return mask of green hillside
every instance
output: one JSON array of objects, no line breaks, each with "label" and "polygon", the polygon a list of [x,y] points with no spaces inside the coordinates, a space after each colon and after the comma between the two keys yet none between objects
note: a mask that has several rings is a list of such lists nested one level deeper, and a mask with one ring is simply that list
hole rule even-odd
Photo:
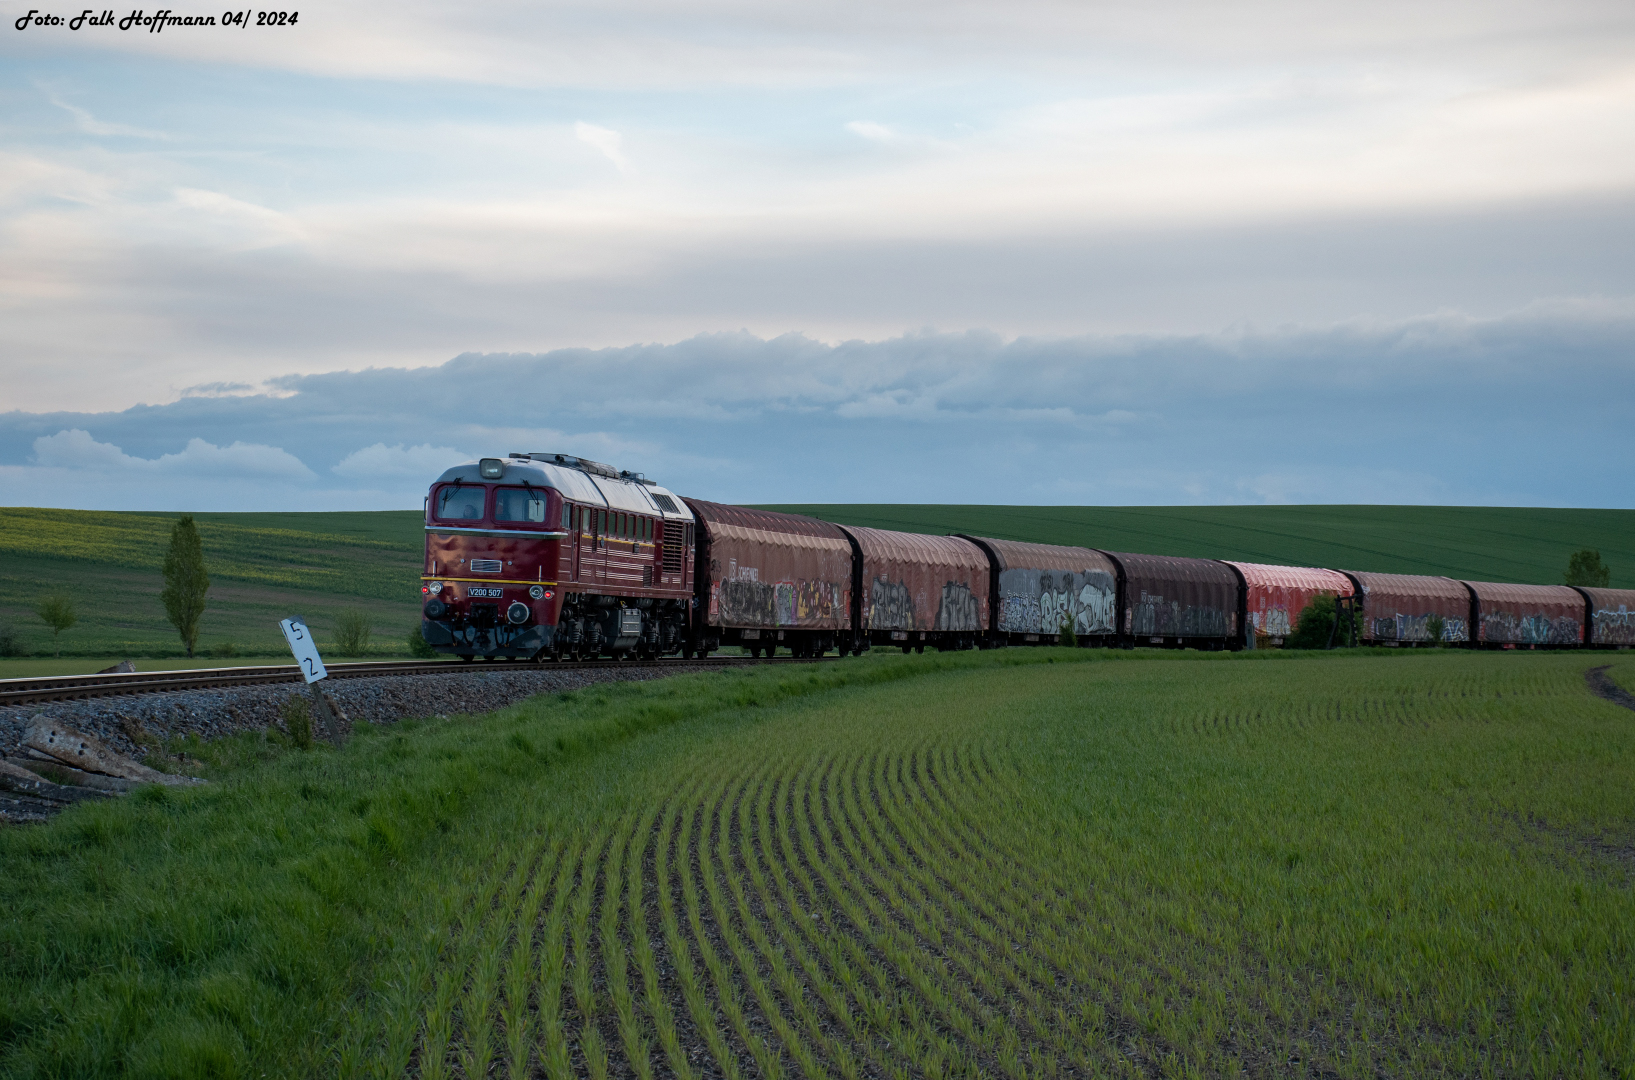
[{"label": "green hillside", "polygon": [[859,504],[809,505],[766,505],[764,509],[805,514],[840,523],[934,534],[959,532],[1005,539],[1086,546],[1110,550],[1385,572],[1443,575],[1466,579],[1559,585],[1570,554],[1581,547],[1598,548],[1612,571],[1614,587],[1635,588],[1635,510],[1610,510],[1409,506],[1365,506],[1057,507]]},{"label": "green hillside", "polygon": [[[293,613],[304,615],[323,638],[339,610],[354,606],[370,614],[377,646],[401,651],[405,634],[416,624],[421,518],[419,512],[195,514],[212,581],[211,602],[203,621],[199,647],[214,650],[229,642],[243,653],[284,653],[277,621]],[[31,608],[41,595],[60,590],[73,598],[80,622],[60,638],[65,656],[177,656],[182,646],[159,601],[164,553],[177,515],[0,508],[0,628],[11,626],[26,652],[50,651],[50,635]]]}]

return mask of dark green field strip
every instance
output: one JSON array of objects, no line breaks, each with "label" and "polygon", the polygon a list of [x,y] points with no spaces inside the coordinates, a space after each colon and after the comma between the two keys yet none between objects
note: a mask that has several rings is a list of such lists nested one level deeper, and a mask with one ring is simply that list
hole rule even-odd
[{"label": "dark green field strip", "polygon": [[[132,657],[181,655],[182,644],[168,620],[159,594],[163,586],[161,573],[97,564],[8,555],[0,558],[0,623],[14,628],[27,652],[49,656],[59,646],[64,655]],[[302,614],[320,635],[321,648],[333,630],[335,618],[344,609],[359,609],[370,617],[376,644],[400,655],[405,649],[404,636],[419,623],[418,587],[406,588],[390,599],[378,599],[337,590],[271,587],[213,578],[209,602],[201,622],[199,649],[206,652],[230,641],[241,654],[287,652],[277,623],[292,614]],[[73,603],[80,621],[53,644],[51,634],[31,608],[40,597],[57,591],[67,594]]]},{"label": "dark green field strip", "polygon": [[1615,587],[1635,587],[1635,510],[1403,506],[1042,507],[855,504],[800,504],[763,507],[849,524],[935,534],[963,533],[1008,539],[1157,554],[1530,583],[1559,584],[1570,553],[1584,547],[1598,548],[1613,571]]},{"label": "dark green field strip", "polygon": [[[337,589],[359,595],[392,596],[405,578],[414,579],[422,545],[417,536],[395,535],[389,541],[349,532],[312,532],[290,527],[247,526],[230,522],[235,515],[211,515],[199,525],[208,570],[215,576],[270,586]],[[161,570],[170,532],[177,516],[23,508],[0,508],[0,554],[92,563],[148,571]]]}]

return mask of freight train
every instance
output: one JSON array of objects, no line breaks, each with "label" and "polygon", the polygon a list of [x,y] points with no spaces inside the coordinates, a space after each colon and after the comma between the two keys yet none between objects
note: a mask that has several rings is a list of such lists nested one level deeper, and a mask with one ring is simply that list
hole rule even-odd
[{"label": "freight train", "polygon": [[426,497],[422,635],[432,649],[467,660],[700,657],[732,644],[756,656],[854,654],[879,646],[924,651],[1053,643],[1066,625],[1081,645],[1231,650],[1280,646],[1303,609],[1317,596],[1335,597],[1362,645],[1409,646],[1440,644],[1501,648],[1627,647],[1635,643],[1635,590],[1523,585],[1127,553],[962,535],[934,536],[828,523],[812,518],[684,498],[641,475],[566,454],[514,453],[451,467],[433,483]]}]

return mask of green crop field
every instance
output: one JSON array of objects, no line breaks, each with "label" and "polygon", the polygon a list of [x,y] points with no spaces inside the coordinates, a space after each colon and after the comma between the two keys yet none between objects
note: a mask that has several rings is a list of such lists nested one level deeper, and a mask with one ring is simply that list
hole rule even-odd
[{"label": "green crop field", "polygon": [[[418,511],[296,514],[195,514],[213,584],[199,639],[201,650],[276,655],[286,652],[276,623],[291,614],[302,614],[322,636],[342,608],[358,608],[370,615],[378,652],[403,653],[405,635],[418,624],[418,578],[423,535]],[[31,607],[45,594],[60,591],[72,597],[80,622],[59,639],[64,655],[103,658],[180,656],[181,644],[160,603],[163,559],[176,515],[0,508],[0,627],[10,626],[26,653],[50,655],[56,646]],[[0,678],[19,663],[0,660]]]},{"label": "green crop field", "polygon": [[1381,572],[1442,575],[1465,579],[1560,585],[1570,554],[1584,547],[1599,549],[1612,570],[1614,587],[1635,588],[1635,510],[1609,510],[1412,506],[1032,507],[935,505],[801,505],[769,505],[762,508],[805,514],[840,523],[934,534],[956,533],[1144,553]]},{"label": "green crop field", "polygon": [[[200,747],[216,782],[73,809],[46,826],[0,830],[0,1071],[10,1076],[742,1077],[893,1076],[1627,1076],[1635,1051],[1635,716],[1585,690],[1583,655],[1530,653],[1162,654],[1047,649],[913,656],[734,670],[534,699],[493,715],[362,730],[345,749],[301,752],[247,738]],[[1635,663],[1615,654],[1613,674],[1629,684]]]}]

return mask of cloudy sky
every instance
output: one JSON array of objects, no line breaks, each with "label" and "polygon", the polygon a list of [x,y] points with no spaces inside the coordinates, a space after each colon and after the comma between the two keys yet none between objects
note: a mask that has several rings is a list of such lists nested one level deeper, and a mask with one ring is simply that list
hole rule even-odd
[{"label": "cloudy sky", "polygon": [[172,509],[409,507],[451,460],[513,450],[571,451],[644,471],[687,493],[730,501],[940,501],[1041,503],[1398,502],[1635,506],[1635,16],[1626,2],[830,3],[363,4],[329,0],[288,27],[16,26],[30,6],[0,5],[0,504]]}]

